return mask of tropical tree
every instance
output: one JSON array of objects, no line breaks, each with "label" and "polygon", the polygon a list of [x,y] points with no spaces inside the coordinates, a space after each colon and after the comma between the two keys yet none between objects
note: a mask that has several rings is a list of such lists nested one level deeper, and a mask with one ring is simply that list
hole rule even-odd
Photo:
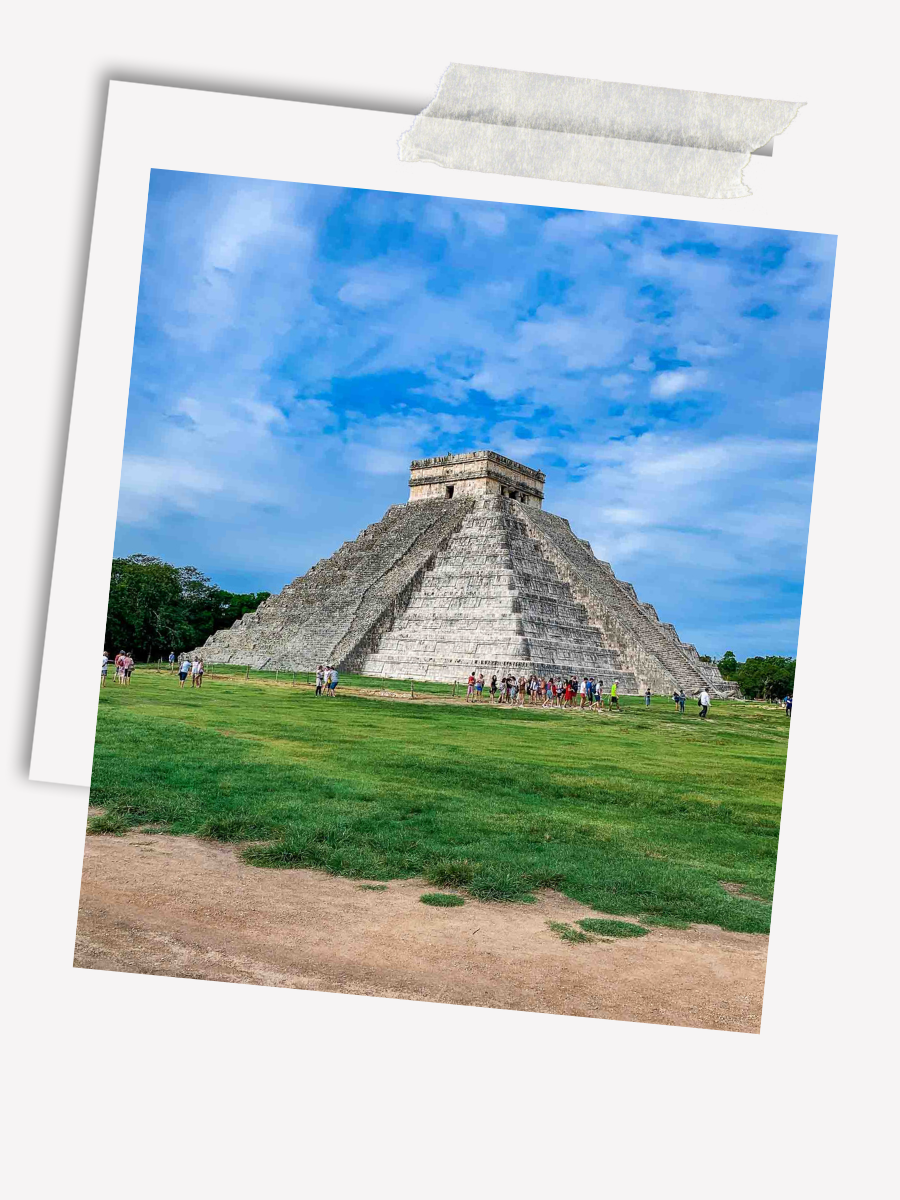
[{"label": "tropical tree", "polygon": [[719,671],[724,679],[732,680],[736,679],[737,671],[740,665],[732,650],[727,650],[718,663]]},{"label": "tropical tree", "polygon": [[795,672],[795,659],[779,656],[767,656],[750,658],[739,664],[736,677],[744,695],[749,698],[761,698],[769,700],[777,700],[793,693]]},{"label": "tropical tree", "polygon": [[136,554],[123,558],[113,559],[106,630],[106,646],[110,651],[131,650],[136,658],[147,662],[165,656],[172,650],[188,650],[203,644],[212,633],[229,626],[246,612],[255,610],[271,593],[263,592],[235,594],[219,588],[195,567],[176,567],[154,556]]}]

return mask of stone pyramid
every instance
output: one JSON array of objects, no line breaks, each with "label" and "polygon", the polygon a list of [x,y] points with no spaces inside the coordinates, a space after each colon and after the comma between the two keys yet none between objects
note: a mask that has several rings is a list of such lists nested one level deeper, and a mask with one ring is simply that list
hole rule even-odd
[{"label": "stone pyramid", "polygon": [[652,605],[640,602],[632,586],[617,579],[609,564],[597,559],[588,543],[574,535],[567,521],[542,509],[544,474],[492,452],[480,451],[412,462],[409,503],[392,506],[380,520],[227,629],[214,634],[201,649],[206,662],[247,664],[257,668],[309,670],[326,663],[346,672],[394,679],[462,681],[472,669],[489,674],[592,675],[608,684],[618,679],[620,692],[669,694],[677,687],[692,695],[705,686],[716,696],[737,694],[736,685],[723,680],[714,664],[702,662],[694,646],[681,642],[673,626],[660,621]]}]

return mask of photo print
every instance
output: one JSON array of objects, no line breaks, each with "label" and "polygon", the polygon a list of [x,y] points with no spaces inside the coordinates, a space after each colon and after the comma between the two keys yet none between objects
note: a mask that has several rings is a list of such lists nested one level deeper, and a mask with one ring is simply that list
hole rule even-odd
[{"label": "photo print", "polygon": [[154,169],[150,181],[75,958],[82,967],[757,1033],[759,1031],[836,240],[819,234]]}]

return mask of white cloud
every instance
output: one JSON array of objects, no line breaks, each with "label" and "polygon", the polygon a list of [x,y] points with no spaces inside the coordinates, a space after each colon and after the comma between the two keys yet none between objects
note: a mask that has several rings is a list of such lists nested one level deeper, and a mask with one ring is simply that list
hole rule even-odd
[{"label": "white cloud", "polygon": [[610,376],[601,377],[601,383],[613,399],[623,399],[630,394],[634,386],[634,378],[623,371]]},{"label": "white cloud", "polygon": [[507,224],[507,219],[499,205],[496,209],[478,209],[471,214],[468,219],[480,232],[493,236],[499,236],[506,232]]},{"label": "white cloud", "polygon": [[707,378],[707,372],[700,370],[675,370],[660,372],[654,377],[650,386],[651,395],[658,398],[670,398],[686,390],[702,386]]},{"label": "white cloud", "polygon": [[385,306],[400,300],[413,290],[423,287],[423,277],[421,273],[398,270],[387,261],[380,264],[370,263],[350,270],[347,281],[337,292],[337,298],[345,304],[361,309],[367,309]]}]

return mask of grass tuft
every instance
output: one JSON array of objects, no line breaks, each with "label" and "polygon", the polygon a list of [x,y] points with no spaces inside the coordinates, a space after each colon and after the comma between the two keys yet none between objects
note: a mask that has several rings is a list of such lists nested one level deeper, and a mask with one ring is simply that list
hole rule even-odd
[{"label": "grass tuft", "polygon": [[93,835],[107,834],[117,836],[123,836],[132,826],[126,819],[116,812],[107,812],[90,817],[87,824],[87,833]]},{"label": "grass tuft", "polygon": [[691,922],[683,918],[671,915],[653,914],[644,913],[640,915],[640,920],[646,925],[663,927],[677,929],[687,929],[691,927]]},{"label": "grass tuft", "polygon": [[586,933],[566,923],[551,921],[547,921],[548,928],[561,939],[569,943],[587,943],[592,942],[596,939]]},{"label": "grass tuft", "polygon": [[431,906],[442,907],[462,906],[465,902],[463,898],[453,894],[437,893],[427,893],[420,896],[420,902]]},{"label": "grass tuft", "polygon": [[428,866],[424,872],[424,877],[428,882],[437,886],[448,887],[466,887],[472,880],[476,867],[466,859],[441,859]]},{"label": "grass tuft", "polygon": [[474,875],[466,888],[472,896],[481,900],[495,902],[508,902],[531,903],[536,900],[529,890],[532,885],[522,873],[500,868],[493,870],[483,869]]},{"label": "grass tuft", "polygon": [[590,933],[600,935],[609,938],[625,938],[646,936],[650,931],[638,924],[627,922],[595,918],[587,918],[578,920],[577,924],[584,930]]},{"label": "grass tuft", "polygon": [[387,890],[387,884],[362,884],[358,885],[360,890],[364,890],[378,892],[382,892]]},{"label": "grass tuft", "polygon": [[230,814],[224,814],[209,818],[198,828],[196,836],[208,840],[229,843],[259,839],[271,835],[273,831],[272,823],[256,818]]}]

